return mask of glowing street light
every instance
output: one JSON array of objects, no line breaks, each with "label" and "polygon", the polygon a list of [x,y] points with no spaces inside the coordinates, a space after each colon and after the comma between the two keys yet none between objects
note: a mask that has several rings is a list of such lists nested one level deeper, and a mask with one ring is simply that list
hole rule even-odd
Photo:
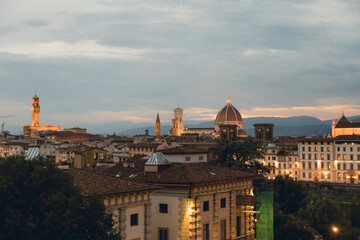
[{"label": "glowing street light", "polygon": [[339,229],[335,226],[333,226],[332,231],[333,231],[335,236],[335,240],[336,240],[336,235]]}]

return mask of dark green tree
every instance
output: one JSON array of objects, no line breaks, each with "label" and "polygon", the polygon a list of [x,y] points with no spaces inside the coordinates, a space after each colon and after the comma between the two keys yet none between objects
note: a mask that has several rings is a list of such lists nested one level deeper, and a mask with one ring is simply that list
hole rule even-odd
[{"label": "dark green tree", "polygon": [[107,211],[100,197],[92,197],[86,198],[81,195],[79,189],[73,185],[73,181],[70,175],[59,169],[52,163],[43,159],[38,159],[30,161],[25,161],[23,157],[10,157],[0,162],[0,239],[94,239],[118,239],[118,235],[113,229],[113,224],[112,215]]},{"label": "dark green tree", "polygon": [[216,160],[214,160],[214,163],[222,166],[231,167],[238,169],[249,171],[256,173],[264,173],[269,172],[270,169],[254,159],[261,157],[260,147],[261,149],[261,143],[250,138],[246,138],[244,141],[239,141],[219,140],[216,146],[210,149],[210,152],[216,156]]},{"label": "dark green tree", "polygon": [[307,219],[310,225],[318,231],[322,235],[327,239],[334,239],[334,233],[332,230],[333,226],[335,226],[342,230],[336,235],[342,239],[348,239],[349,232],[351,232],[351,224],[350,219],[346,216],[346,212],[341,209],[341,203],[332,197],[326,194],[320,193],[311,193],[307,198],[304,203],[304,208],[299,210],[298,215],[303,219]]}]

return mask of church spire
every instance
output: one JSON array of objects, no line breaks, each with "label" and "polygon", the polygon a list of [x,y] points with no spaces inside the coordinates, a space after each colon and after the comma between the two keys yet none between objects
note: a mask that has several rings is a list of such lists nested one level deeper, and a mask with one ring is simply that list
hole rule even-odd
[{"label": "church spire", "polygon": [[229,94],[226,101],[226,105],[231,105],[231,101],[230,96]]},{"label": "church spire", "polygon": [[156,124],[156,136],[160,136],[160,120],[159,113],[157,113]]}]

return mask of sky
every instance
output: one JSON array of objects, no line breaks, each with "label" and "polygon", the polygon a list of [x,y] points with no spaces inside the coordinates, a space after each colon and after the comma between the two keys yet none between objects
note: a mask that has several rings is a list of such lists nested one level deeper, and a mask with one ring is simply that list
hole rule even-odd
[{"label": "sky", "polygon": [[213,120],[220,108],[224,106],[228,95],[243,117],[266,116],[314,116],[323,120],[340,117],[342,109],[347,116],[360,115],[360,1],[356,0],[205,0],[166,1],[162,0],[31,0],[0,0],[0,116],[11,115],[15,117],[0,119],[11,125],[31,125],[30,104],[35,91],[40,98],[40,125],[50,124],[68,127],[119,121],[144,122],[154,122],[158,111],[162,122],[171,122],[173,109],[179,106],[184,109],[184,118],[190,120]]}]

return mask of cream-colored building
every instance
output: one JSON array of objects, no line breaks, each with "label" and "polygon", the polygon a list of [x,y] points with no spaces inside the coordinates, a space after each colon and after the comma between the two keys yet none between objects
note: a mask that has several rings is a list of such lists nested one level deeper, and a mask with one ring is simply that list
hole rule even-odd
[{"label": "cream-colored building", "polygon": [[333,121],[332,128],[332,137],[335,137],[343,135],[360,135],[360,123],[358,122],[351,122],[344,116],[344,112],[341,117],[336,123],[334,119]]},{"label": "cream-colored building", "polygon": [[249,173],[204,163],[172,163],[160,152],[154,154],[145,164],[139,167],[136,163],[132,166],[120,164],[103,171],[108,174],[119,175],[125,178],[158,186],[160,189],[154,191],[152,195],[152,239],[158,239],[162,240],[169,239],[210,239],[214,240],[237,239],[255,239],[254,205],[255,201],[252,190],[252,182],[256,175]]},{"label": "cream-colored building", "polygon": [[171,162],[187,163],[208,162],[208,155],[209,151],[207,149],[203,149],[186,147],[174,147],[176,148],[171,148],[167,149],[159,150],[159,152],[162,152],[167,159]]},{"label": "cream-colored building", "polygon": [[296,180],[322,182],[351,183],[360,183],[360,135],[342,135],[334,138],[304,138],[298,141],[297,154],[289,150],[282,154],[279,151],[279,147],[273,144],[269,144],[264,155],[263,159],[259,159],[260,162],[273,168],[267,178],[274,178],[278,175],[288,175]]},{"label": "cream-colored building", "polygon": [[131,181],[120,178],[81,169],[72,168],[67,171],[73,176],[75,185],[80,187],[81,193],[85,196],[90,196],[94,194],[99,194],[103,199],[105,205],[114,215],[115,227],[120,233],[121,239],[128,240],[152,240],[152,232],[151,200],[152,192],[157,188],[148,184]]},{"label": "cream-colored building", "polygon": [[20,155],[24,153],[24,150],[22,146],[21,145],[11,144],[1,144],[0,147],[0,156],[1,158],[5,158],[11,156],[15,156]]}]

